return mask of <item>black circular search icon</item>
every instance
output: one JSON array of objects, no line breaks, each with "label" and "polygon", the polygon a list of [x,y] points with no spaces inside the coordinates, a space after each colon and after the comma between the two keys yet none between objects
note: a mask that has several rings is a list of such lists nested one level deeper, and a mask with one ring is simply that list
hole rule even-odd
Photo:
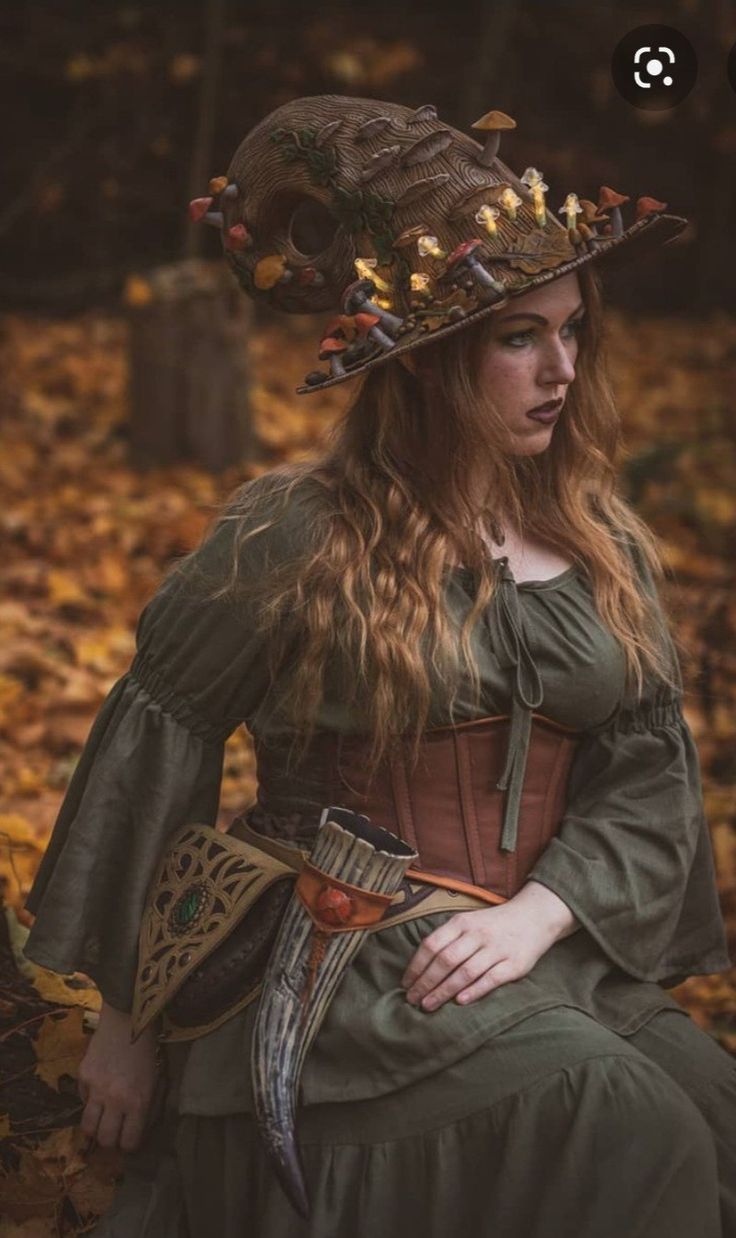
[{"label": "black circular search icon", "polygon": [[667,25],[652,24],[638,27],[623,37],[614,50],[611,62],[612,77],[617,90],[625,100],[640,109],[654,111],[667,110],[680,104],[691,91],[697,79],[697,57],[691,44],[679,31]]}]

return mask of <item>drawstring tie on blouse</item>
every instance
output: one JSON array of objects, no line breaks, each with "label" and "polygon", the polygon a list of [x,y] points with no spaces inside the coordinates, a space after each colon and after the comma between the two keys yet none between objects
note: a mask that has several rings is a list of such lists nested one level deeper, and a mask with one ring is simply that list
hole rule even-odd
[{"label": "drawstring tie on blouse", "polygon": [[543,698],[543,687],[540,674],[527,644],[516,582],[508,564],[508,558],[504,556],[496,561],[499,566],[499,579],[495,599],[496,605],[489,607],[488,616],[496,638],[495,646],[506,657],[503,665],[514,669],[511,716],[505,765],[496,787],[507,792],[504,808],[503,826],[500,846],[502,850],[512,852],[516,850],[518,818],[531,733],[532,711],[541,705]]}]

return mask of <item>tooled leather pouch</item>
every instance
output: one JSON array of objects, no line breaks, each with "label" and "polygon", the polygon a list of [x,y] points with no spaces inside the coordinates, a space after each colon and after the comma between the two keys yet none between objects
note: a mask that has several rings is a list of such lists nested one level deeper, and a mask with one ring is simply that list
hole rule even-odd
[{"label": "tooled leather pouch", "polygon": [[140,932],[138,968],[133,1003],[132,1031],[135,1039],[158,1014],[164,1014],[165,1039],[187,1038],[187,1029],[206,1030],[218,1025],[224,1018],[256,996],[284,912],[293,890],[298,868],[248,842],[201,824],[187,824],[175,837],[162,858],[150,888]]}]

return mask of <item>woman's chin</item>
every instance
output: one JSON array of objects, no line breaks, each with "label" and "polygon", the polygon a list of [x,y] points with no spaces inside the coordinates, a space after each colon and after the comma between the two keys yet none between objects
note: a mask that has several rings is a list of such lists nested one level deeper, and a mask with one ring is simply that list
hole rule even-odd
[{"label": "woman's chin", "polygon": [[555,426],[529,421],[527,424],[533,427],[531,432],[514,434],[513,454],[520,455],[532,455],[539,454],[549,447],[553,434]]}]

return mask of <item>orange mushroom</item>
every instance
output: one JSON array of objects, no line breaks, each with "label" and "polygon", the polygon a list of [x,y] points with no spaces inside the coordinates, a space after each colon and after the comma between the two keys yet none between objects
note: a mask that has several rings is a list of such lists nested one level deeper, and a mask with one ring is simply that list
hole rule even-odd
[{"label": "orange mushroom", "polygon": [[637,199],[636,208],[636,222],[650,214],[666,210],[668,205],[666,202],[661,202],[652,197],[644,196]]}]

